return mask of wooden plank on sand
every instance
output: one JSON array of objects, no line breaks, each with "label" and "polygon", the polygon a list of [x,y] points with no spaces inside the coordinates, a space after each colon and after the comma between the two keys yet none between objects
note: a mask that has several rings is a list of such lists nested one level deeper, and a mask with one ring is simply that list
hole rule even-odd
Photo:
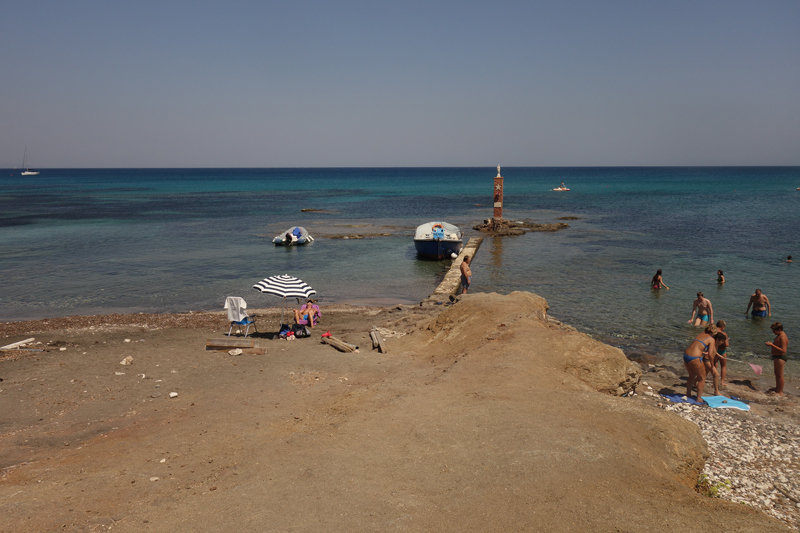
[{"label": "wooden plank on sand", "polygon": [[373,327],[370,333],[370,335],[373,340],[373,350],[377,347],[380,353],[387,353],[387,350],[385,346],[384,341],[382,337],[376,327]]},{"label": "wooden plank on sand", "polygon": [[35,338],[30,338],[28,339],[10,344],[0,347],[0,350],[4,350],[9,349],[18,348],[24,345],[32,342],[35,341]]},{"label": "wooden plank on sand", "polygon": [[330,345],[342,352],[354,352],[357,347],[331,336],[332,337],[322,337],[322,342]]}]

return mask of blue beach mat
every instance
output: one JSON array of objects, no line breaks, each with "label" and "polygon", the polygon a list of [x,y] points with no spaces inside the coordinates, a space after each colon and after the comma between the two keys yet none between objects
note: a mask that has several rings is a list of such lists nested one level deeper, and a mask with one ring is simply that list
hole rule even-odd
[{"label": "blue beach mat", "polygon": [[694,398],[688,397],[684,395],[678,394],[662,394],[663,397],[674,403],[688,403],[694,405],[699,405],[701,406],[706,404],[703,402],[697,402]]},{"label": "blue beach mat", "polygon": [[731,398],[727,398],[723,396],[704,396],[705,402],[712,408],[728,408],[737,409],[745,411],[750,411],[750,406],[743,402]]}]

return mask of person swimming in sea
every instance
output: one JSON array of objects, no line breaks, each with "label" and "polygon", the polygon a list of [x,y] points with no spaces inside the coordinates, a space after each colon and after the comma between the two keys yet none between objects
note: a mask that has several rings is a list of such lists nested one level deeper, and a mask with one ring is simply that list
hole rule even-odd
[{"label": "person swimming in sea", "polygon": [[[707,374],[706,360],[713,360],[716,356],[716,344],[714,336],[717,332],[716,326],[712,323],[706,325],[704,332],[697,335],[685,350],[683,356],[684,365],[689,375],[687,381],[687,389],[686,396],[690,398],[693,387],[697,391],[696,398],[696,402],[702,402],[702,396],[705,385],[705,381]],[[715,389],[715,394],[718,395],[718,382],[715,378],[714,383]]]},{"label": "person swimming in sea", "polygon": [[792,257],[793,256],[789,255],[786,260],[785,262],[790,263],[794,262],[793,261]]},{"label": "person swimming in sea", "polygon": [[722,270],[718,270],[717,273],[717,280],[718,284],[724,284],[725,282],[725,278]]},{"label": "person swimming in sea", "polygon": [[662,270],[658,269],[656,273],[653,277],[651,281],[651,285],[652,289],[656,290],[660,290],[662,288],[669,290],[669,287],[664,284],[662,276]]}]

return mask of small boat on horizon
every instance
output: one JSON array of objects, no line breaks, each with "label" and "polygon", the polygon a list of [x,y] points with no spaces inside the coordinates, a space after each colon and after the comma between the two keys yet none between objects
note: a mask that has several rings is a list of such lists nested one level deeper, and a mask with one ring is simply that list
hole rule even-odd
[{"label": "small boat on horizon", "polygon": [[570,189],[565,186],[564,182],[561,182],[560,186],[552,189],[554,191],[570,191]]},{"label": "small boat on horizon", "polygon": [[462,249],[463,239],[462,233],[458,227],[445,222],[433,221],[421,225],[416,228],[414,239],[415,248],[417,252],[418,256],[435,259],[442,259],[448,257],[456,257]]},{"label": "small boat on horizon", "polygon": [[24,169],[21,173],[22,176],[26,176],[37,175],[39,174],[39,172],[33,169],[31,169],[27,168],[27,148],[25,148],[25,149],[22,168]]},{"label": "small boat on horizon", "polygon": [[283,232],[275,237],[272,242],[277,246],[292,246],[308,244],[314,241],[313,237],[308,232],[304,227],[294,226]]}]

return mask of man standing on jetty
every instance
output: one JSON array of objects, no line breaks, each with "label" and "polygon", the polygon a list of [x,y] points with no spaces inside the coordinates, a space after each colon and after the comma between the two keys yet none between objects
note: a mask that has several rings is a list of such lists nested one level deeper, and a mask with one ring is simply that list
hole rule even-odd
[{"label": "man standing on jetty", "polygon": [[702,292],[698,292],[696,300],[693,303],[692,316],[687,322],[695,326],[705,327],[708,322],[713,323],[713,309],[710,300],[704,297]]},{"label": "man standing on jetty", "polygon": [[746,316],[752,305],[751,317],[764,317],[771,316],[771,308],[769,300],[766,295],[762,293],[761,289],[756,289],[754,294],[750,298],[745,312]]},{"label": "man standing on jetty", "polygon": [[471,278],[472,274],[471,269],[469,265],[470,260],[470,256],[466,255],[462,261],[460,266],[461,278],[462,294],[466,294],[471,282]]}]

